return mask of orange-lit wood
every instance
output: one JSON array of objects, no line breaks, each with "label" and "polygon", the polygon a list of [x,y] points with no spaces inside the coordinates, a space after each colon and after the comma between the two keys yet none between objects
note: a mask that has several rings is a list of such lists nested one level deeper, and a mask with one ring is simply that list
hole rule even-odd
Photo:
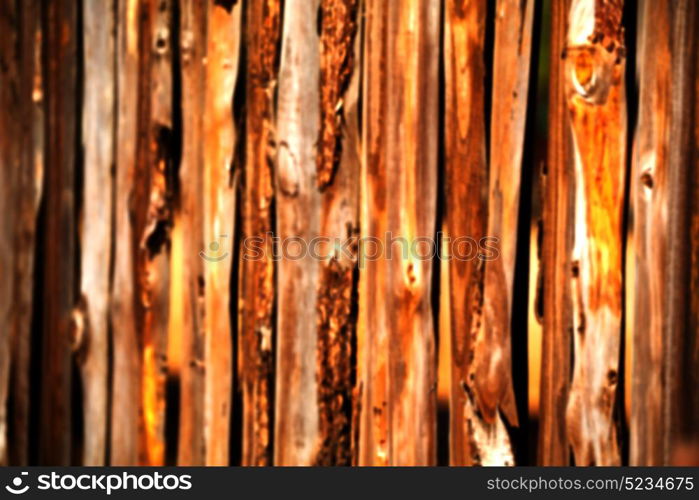
[{"label": "orange-lit wood", "polygon": [[574,217],[575,226],[570,281],[573,297],[574,355],[573,377],[566,412],[567,435],[572,447],[577,465],[615,465],[621,462],[614,413],[619,375],[622,304],[622,223],[626,161],[625,52],[621,23],[623,2],[619,0],[573,0],[570,9],[565,54],[564,75],[569,121],[573,139],[575,196]]},{"label": "orange-lit wood", "polygon": [[[363,237],[375,237],[384,242],[384,253],[376,261],[360,255],[359,315],[360,329],[358,356],[361,360],[358,376],[361,399],[358,463],[362,465],[432,465],[436,459],[436,364],[431,297],[432,261],[418,256],[434,250],[421,245],[419,238],[434,238],[437,194],[438,65],[440,33],[438,4],[428,1],[398,2],[366,1],[366,24],[364,77],[363,142],[361,233]],[[418,248],[417,252],[402,255],[406,245],[391,242],[391,238],[404,238],[408,245]]]},{"label": "orange-lit wood", "polygon": [[278,65],[278,45],[281,35],[281,0],[262,0],[245,3],[245,16],[247,57],[246,78],[246,129],[242,238],[254,238],[247,243],[261,250],[261,256],[246,256],[245,244],[241,246],[239,312],[240,319],[238,368],[243,400],[243,444],[242,465],[270,465],[272,458],[271,430],[274,358],[274,327],[273,323],[275,268],[272,255],[273,247],[272,239],[273,169],[276,162],[276,149],[274,143],[273,109]]}]

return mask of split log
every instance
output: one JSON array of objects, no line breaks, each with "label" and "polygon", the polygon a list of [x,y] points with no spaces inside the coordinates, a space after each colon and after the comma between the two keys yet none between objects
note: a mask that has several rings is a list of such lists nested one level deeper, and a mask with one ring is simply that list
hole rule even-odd
[{"label": "split log", "polygon": [[77,350],[82,382],[84,435],[82,465],[104,466],[106,458],[108,395],[108,325],[112,224],[112,209],[114,146],[114,114],[116,77],[114,63],[114,4],[109,2],[88,2],[83,4],[83,35],[85,80],[82,122],[84,161],[82,204],[80,284],[81,295],[73,316]]},{"label": "split log", "polygon": [[623,244],[622,225],[624,198],[626,151],[626,109],[624,79],[625,65],[625,51],[622,23],[623,0],[573,0],[570,8],[564,67],[565,92],[571,133],[573,138],[575,197],[574,217],[575,229],[570,280],[573,295],[574,357],[573,377],[566,412],[567,433],[578,465],[618,465],[620,461],[615,415],[621,337]]},{"label": "split log", "polygon": [[286,0],[284,8],[276,121],[278,152],[275,175],[277,232],[281,242],[281,258],[277,264],[277,344],[274,463],[278,465],[313,465],[319,433],[319,408],[311,403],[317,399],[316,362],[317,327],[316,322],[316,285],[319,275],[319,261],[308,254],[308,243],[317,238],[319,229],[320,200],[315,177],[315,152],[319,126],[319,75],[320,71],[319,42],[317,30],[318,0]]},{"label": "split log", "polygon": [[[41,6],[38,0],[20,3],[4,2],[0,8],[1,37],[2,83],[0,90],[0,177],[0,212],[5,233],[0,242],[0,370],[0,464],[27,465],[29,452],[30,390],[30,335],[32,312],[35,306],[32,301],[37,214],[43,176],[43,99],[41,53]],[[12,401],[11,412],[8,412],[8,395]],[[12,435],[8,435],[8,427],[12,427]]]},{"label": "split log", "polygon": [[357,274],[356,261],[359,208],[360,145],[358,120],[361,52],[360,33],[361,17],[359,0],[321,0],[320,65],[320,128],[318,136],[317,179],[322,187],[320,217],[320,249],[318,253],[323,259],[318,280],[317,317],[318,337],[316,367],[317,365],[319,428],[318,449],[313,462],[317,465],[348,465],[355,463],[356,455],[353,420],[358,411],[357,394],[353,393],[356,374],[353,364],[356,346]]},{"label": "split log", "polygon": [[436,216],[439,78],[440,4],[431,1],[393,2],[370,0],[366,2],[366,20],[363,127],[361,230],[363,238],[376,238],[383,243],[383,254],[370,258],[367,252],[375,253],[374,249],[360,248],[360,271],[363,275],[359,290],[358,378],[362,390],[358,458],[359,465],[430,465],[436,461],[436,364],[431,300],[432,258],[436,250],[434,241]]},{"label": "split log", "polygon": [[[487,165],[486,160],[485,114],[485,66],[484,53],[486,22],[486,6],[484,2],[466,2],[458,0],[446,0],[445,12],[444,60],[445,70],[445,178],[446,236],[452,249],[462,252],[460,240],[465,243],[464,237],[479,241],[484,236],[486,224]],[[473,442],[471,418],[475,404],[470,376],[472,367],[471,361],[474,347],[472,338],[480,326],[483,300],[483,262],[477,259],[464,259],[448,253],[451,356],[450,411],[450,464],[455,465],[471,465],[480,461],[477,443]]]},{"label": "split log", "polygon": [[547,164],[542,174],[543,228],[541,266],[543,278],[543,340],[541,362],[540,419],[538,457],[539,465],[568,466],[570,451],[566,433],[565,414],[570,382],[570,364],[573,322],[572,298],[570,285],[571,267],[570,255],[573,243],[573,181],[572,154],[564,88],[565,44],[571,0],[553,0],[551,16],[551,36]]},{"label": "split log", "polygon": [[[246,131],[243,212],[239,309],[239,351],[238,368],[243,400],[243,442],[242,465],[270,465],[272,457],[272,444],[271,440],[274,354],[273,347],[274,271],[272,229],[273,189],[273,166],[276,161],[276,150],[273,118],[281,19],[281,0],[261,0],[245,3],[246,47]],[[246,244],[253,252],[247,255]]]}]

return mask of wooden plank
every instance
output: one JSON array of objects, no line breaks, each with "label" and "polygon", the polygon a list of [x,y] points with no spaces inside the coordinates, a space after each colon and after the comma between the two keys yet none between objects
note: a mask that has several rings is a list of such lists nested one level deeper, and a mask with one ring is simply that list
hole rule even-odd
[{"label": "wooden plank", "polygon": [[625,53],[622,22],[623,0],[592,1],[588,0],[573,0],[570,8],[564,67],[568,113],[573,140],[575,175],[575,231],[570,280],[573,291],[574,349],[573,377],[566,412],[567,433],[578,465],[619,465],[620,457],[614,411],[619,370],[622,304],[622,221],[624,198],[626,147],[626,109],[624,79]]},{"label": "wooden plank", "polygon": [[[2,174],[0,201],[6,237],[2,239],[0,254],[0,346],[0,464],[27,465],[29,449],[30,331],[33,303],[32,299],[36,234],[36,219],[41,188],[43,168],[43,90],[41,86],[41,6],[36,0],[20,4],[5,2],[0,7],[0,19],[3,34],[0,57],[3,61],[2,86],[0,90],[0,151]],[[12,408],[7,407],[8,396],[12,398]],[[12,436],[8,432],[8,426],[12,427]]]},{"label": "wooden plank", "polygon": [[664,369],[663,349],[665,341],[663,312],[666,307],[667,268],[664,264],[666,252],[672,250],[668,245],[668,228],[664,214],[669,192],[668,154],[670,146],[667,137],[669,124],[672,60],[665,55],[670,54],[672,9],[669,2],[642,2],[639,7],[638,28],[637,76],[639,83],[639,111],[634,143],[633,169],[631,183],[634,229],[634,248],[636,256],[635,281],[644,285],[635,288],[633,326],[630,434],[630,465],[661,465],[664,460],[663,389]]},{"label": "wooden plank", "polygon": [[573,320],[571,291],[570,287],[573,216],[572,157],[564,87],[565,46],[570,0],[552,0],[551,36],[547,163],[542,180],[543,214],[543,237],[541,265],[543,273],[543,338],[541,368],[540,417],[538,461],[541,465],[568,465],[570,451],[566,433],[565,414],[570,382],[570,366]]},{"label": "wooden plank", "polygon": [[45,237],[47,242],[44,267],[44,289],[42,379],[39,442],[39,461],[46,465],[70,465],[73,444],[71,400],[72,366],[71,312],[75,303],[75,269],[76,207],[74,190],[76,175],[76,153],[75,149],[78,120],[77,112],[78,20],[77,3],[70,1],[59,1],[47,4],[46,21],[46,140],[46,214]]},{"label": "wooden plank", "polygon": [[183,275],[182,326],[182,362],[180,370],[180,393],[178,455],[177,464],[185,466],[206,464],[205,426],[204,420],[205,380],[205,337],[204,270],[206,262],[199,253],[209,251],[203,235],[203,209],[202,204],[203,180],[202,169],[204,153],[204,116],[206,89],[206,68],[208,9],[205,3],[197,0],[180,0],[180,47],[182,127],[182,155],[179,173],[180,179],[180,197],[179,220],[182,226],[183,240],[183,260],[173,264],[181,266]]},{"label": "wooden plank", "polygon": [[84,158],[84,180],[82,197],[81,252],[81,278],[79,303],[72,316],[77,337],[74,348],[77,350],[83,389],[83,449],[82,464],[100,466],[105,464],[108,412],[108,318],[112,238],[112,207],[114,150],[114,115],[116,78],[114,64],[114,2],[88,2],[83,5],[82,19],[85,78],[82,123]]},{"label": "wooden plank", "polygon": [[483,421],[473,428],[484,430],[472,433],[483,465],[513,465],[512,450],[504,424],[496,422],[504,417],[511,426],[518,426],[518,419],[512,381],[511,336],[516,333],[511,330],[512,304],[515,299],[513,287],[516,255],[521,175],[527,107],[534,1],[524,2],[501,0],[496,4],[491,123],[487,237],[495,239],[499,252],[497,258],[485,262],[482,317],[473,346],[473,393]]},{"label": "wooden plank", "polygon": [[139,412],[140,406],[140,361],[135,312],[136,292],[134,282],[134,258],[131,198],[135,180],[137,126],[139,45],[141,36],[139,26],[140,9],[138,0],[119,0],[117,7],[117,111],[115,199],[114,279],[111,302],[113,366],[111,413],[110,465],[132,465],[138,463]]},{"label": "wooden plank", "polygon": [[238,75],[241,28],[241,6],[229,7],[214,3],[210,8],[208,17],[206,65],[206,90],[204,124],[203,221],[203,235],[211,250],[211,242],[216,242],[221,256],[226,257],[216,262],[208,261],[204,268],[205,300],[204,334],[205,338],[205,427],[206,463],[210,465],[228,465],[233,363],[233,344],[231,324],[231,299],[230,290],[237,183],[233,170],[233,162],[237,137],[232,115],[233,95]]},{"label": "wooden plank", "polygon": [[[487,175],[485,125],[485,55],[486,6],[484,2],[465,2],[457,0],[447,0],[445,7],[444,61],[445,69],[445,202],[446,234],[451,248],[461,252],[461,245],[469,238],[479,241],[485,234],[487,207],[486,201]],[[452,251],[449,255],[449,286],[451,358],[450,409],[450,465],[470,465],[479,462],[476,443],[474,443],[469,418],[475,405],[470,376],[473,347],[472,335],[478,328],[482,312],[483,262],[476,259],[456,258]]]},{"label": "wooden plank", "polygon": [[317,398],[316,363],[317,326],[316,321],[316,285],[319,273],[319,262],[306,252],[307,244],[319,235],[320,196],[316,186],[315,150],[319,126],[320,53],[317,29],[318,0],[286,0],[284,8],[276,117],[277,121],[278,155],[275,174],[277,234],[280,239],[282,256],[277,265],[277,344],[274,463],[278,465],[313,465],[319,434],[319,410],[313,403]]},{"label": "wooden plank", "polygon": [[[384,254],[360,263],[360,271],[367,277],[360,279],[358,355],[361,359],[359,377],[362,389],[358,459],[360,465],[427,465],[436,462],[436,367],[431,296],[432,261],[429,250],[434,250],[437,184],[438,95],[438,63],[440,32],[440,4],[432,2],[386,2],[375,0],[366,2],[367,34],[364,47],[365,61],[363,142],[366,146],[363,157],[361,223],[362,236],[384,242]],[[403,243],[392,245],[392,238],[402,238]],[[401,253],[412,246],[413,252]]]},{"label": "wooden plank", "polygon": [[[355,351],[357,291],[356,253],[357,249],[360,159],[359,128],[358,120],[361,53],[360,19],[360,6],[358,0],[321,0],[322,18],[320,37],[320,127],[318,136],[317,179],[322,182],[320,221],[320,238],[319,255],[323,258],[318,283],[317,313],[318,333],[316,377],[318,381],[319,443],[314,463],[318,465],[348,465],[356,461],[356,444],[353,438],[353,415],[357,415],[359,405],[353,389],[356,367],[353,362]],[[339,241],[339,250],[333,243]]]},{"label": "wooden plank", "polygon": [[[263,0],[245,3],[246,47],[246,130],[243,215],[239,309],[240,320],[238,369],[243,399],[243,440],[242,465],[270,465],[272,457],[272,448],[273,348],[274,272],[271,210],[274,197],[272,179],[276,153],[274,143],[273,117],[281,18],[281,2],[277,0]],[[245,248],[246,243],[261,250],[262,256],[246,255]]]},{"label": "wooden plank", "polygon": [[136,169],[133,195],[135,268],[136,310],[137,330],[140,342],[141,369],[140,376],[140,396],[141,412],[139,462],[148,465],[165,465],[165,395],[169,292],[169,231],[172,221],[172,86],[172,34],[171,30],[172,0],[150,0],[144,7],[141,23],[142,35],[140,39],[138,131],[136,146]]}]

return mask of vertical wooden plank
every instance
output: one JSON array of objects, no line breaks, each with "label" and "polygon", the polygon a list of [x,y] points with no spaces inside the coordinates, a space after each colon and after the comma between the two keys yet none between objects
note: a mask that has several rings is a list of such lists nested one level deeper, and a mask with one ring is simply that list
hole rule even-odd
[{"label": "vertical wooden plank", "polygon": [[73,316],[73,326],[77,334],[76,343],[83,387],[83,422],[84,428],[82,465],[105,465],[108,401],[108,319],[112,225],[112,208],[114,149],[114,107],[115,103],[114,44],[114,3],[108,2],[83,2],[84,71],[85,75],[82,123],[84,158],[84,178],[81,233],[81,295]]},{"label": "vertical wooden plank", "polygon": [[47,3],[46,22],[46,153],[46,232],[47,250],[45,255],[44,318],[41,405],[40,411],[39,460],[44,465],[70,465],[73,444],[71,402],[72,341],[70,328],[71,314],[75,301],[75,181],[77,117],[77,67],[78,25],[77,4],[71,0]]},{"label": "vertical wooden plank", "polygon": [[622,303],[622,220],[624,197],[626,150],[626,109],[624,79],[625,50],[621,23],[623,0],[574,0],[570,8],[564,69],[566,100],[573,141],[575,176],[575,230],[570,279],[573,294],[574,356],[573,378],[566,413],[567,433],[578,465],[618,465],[620,461],[614,413],[619,367]]},{"label": "vertical wooden plank", "polygon": [[[692,103],[696,103],[695,89],[697,74],[697,41],[696,32],[699,27],[699,8],[696,3],[685,0],[674,4],[672,27],[672,90],[669,134],[672,146],[669,152],[669,183],[671,187],[667,212],[669,223],[669,240],[673,249],[668,258],[669,306],[666,311],[667,331],[667,348],[664,353],[665,364],[668,369],[669,390],[664,395],[664,411],[667,416],[664,443],[665,463],[671,463],[675,449],[692,438],[697,439],[696,423],[691,412],[697,409],[699,399],[694,391],[687,391],[689,381],[696,378],[699,369],[696,346],[697,330],[687,330],[688,314],[694,316],[697,312],[690,309],[688,273],[691,263],[689,252],[697,249],[690,244],[690,194],[688,180],[697,175],[691,168],[697,145],[693,140],[692,128],[696,118],[693,113]],[[690,446],[696,446],[696,442],[690,442]]]},{"label": "vertical wooden plank", "polygon": [[180,45],[182,126],[182,155],[179,173],[180,179],[180,209],[179,220],[182,224],[183,242],[183,261],[174,265],[181,265],[183,274],[182,329],[182,362],[180,374],[180,393],[178,455],[177,464],[185,466],[206,464],[206,452],[204,418],[205,370],[205,343],[204,270],[206,262],[199,253],[208,251],[203,233],[203,213],[202,200],[203,184],[204,130],[203,126],[206,90],[206,68],[208,9],[206,4],[198,0],[180,0]]},{"label": "vertical wooden plank", "polygon": [[[36,1],[20,3],[4,2],[0,7],[0,19],[3,35],[1,42],[2,77],[3,83],[0,91],[0,152],[2,175],[0,200],[5,234],[0,251],[0,352],[0,464],[27,465],[29,440],[29,397],[30,329],[33,305],[32,299],[37,208],[41,189],[43,166],[43,98],[41,84],[41,4]],[[13,398],[12,413],[7,412],[8,393]],[[12,435],[7,434],[9,424],[12,428]]]},{"label": "vertical wooden plank", "polygon": [[367,4],[367,35],[364,48],[366,59],[364,88],[365,96],[363,142],[366,146],[363,162],[361,224],[363,238],[377,238],[384,243],[383,253],[375,260],[366,259],[366,267],[360,270],[368,278],[360,280],[359,320],[362,325],[358,355],[362,357],[360,379],[362,385],[359,454],[359,465],[428,465],[436,461],[436,367],[431,296],[432,255],[434,251],[436,209],[438,106],[438,64],[441,4],[433,2],[388,2],[369,0]]},{"label": "vertical wooden plank", "polygon": [[[486,221],[487,168],[485,146],[485,69],[484,52],[486,21],[486,2],[468,2],[460,0],[447,0],[445,7],[444,63],[445,71],[445,199],[446,237],[451,248],[461,252],[459,245],[466,244],[468,237],[478,241],[484,236]],[[447,254],[450,258],[448,263],[449,271],[450,334],[452,358],[450,392],[450,464],[455,465],[470,465],[478,462],[477,445],[473,441],[470,419],[475,403],[469,378],[473,348],[472,334],[478,329],[482,312],[483,261],[463,258]]]},{"label": "vertical wooden plank", "polygon": [[353,387],[357,367],[353,365],[355,345],[357,286],[356,257],[357,245],[360,160],[359,127],[358,119],[361,53],[360,32],[361,16],[359,0],[321,0],[320,65],[320,127],[318,135],[317,177],[321,191],[319,254],[322,260],[318,279],[317,318],[318,336],[316,366],[316,376],[318,381],[319,443],[315,460],[316,465],[350,465],[356,457],[353,435],[353,416],[357,415],[359,406]]},{"label": "vertical wooden plank", "polygon": [[110,465],[132,465],[138,463],[139,399],[140,360],[135,313],[136,291],[134,285],[134,258],[132,244],[133,235],[131,199],[135,181],[136,159],[139,42],[140,36],[139,22],[140,10],[139,0],[118,0],[117,13],[117,111],[115,201],[114,281],[111,301],[113,365],[111,415]]},{"label": "vertical wooden plank", "polygon": [[569,461],[569,446],[566,434],[565,414],[570,382],[570,365],[573,319],[571,291],[569,281],[571,274],[570,252],[572,248],[573,222],[572,156],[564,88],[564,74],[566,38],[570,0],[553,0],[551,16],[551,39],[547,163],[542,180],[543,208],[543,239],[541,265],[543,272],[543,340],[541,366],[541,394],[538,462],[542,465],[567,465]]},{"label": "vertical wooden plank", "polygon": [[205,386],[204,417],[206,452],[206,463],[212,465],[228,465],[233,359],[230,283],[231,278],[237,181],[232,170],[236,139],[232,113],[234,91],[238,74],[241,18],[241,5],[227,7],[221,4],[210,5],[208,18],[206,64],[206,88],[204,122],[203,224],[204,242],[216,242],[223,258],[217,262],[208,259],[204,269],[205,301]]},{"label": "vertical wooden plank", "polygon": [[670,187],[668,183],[669,123],[672,63],[671,52],[671,31],[672,9],[669,2],[643,2],[639,5],[638,28],[637,76],[639,85],[639,108],[637,128],[634,140],[634,151],[631,187],[633,204],[634,248],[636,256],[635,282],[643,285],[635,288],[634,302],[632,368],[631,376],[630,465],[661,465],[664,461],[664,442],[663,383],[665,370],[663,355],[665,336],[663,331],[667,281],[666,252],[670,251],[665,213]]},{"label": "vertical wooden plank", "polygon": [[[274,272],[272,230],[272,216],[273,199],[272,168],[276,160],[273,124],[273,106],[277,75],[278,43],[280,38],[281,4],[280,0],[262,0],[245,3],[247,65],[246,70],[246,130],[241,268],[241,294],[239,298],[240,323],[238,368],[243,398],[243,442],[242,465],[267,465],[271,463],[271,441],[273,382],[273,344]],[[259,249],[250,254],[246,254],[246,248]]]},{"label": "vertical wooden plank", "polygon": [[315,401],[317,397],[316,364],[317,327],[316,320],[316,289],[319,262],[306,252],[308,243],[318,236],[319,226],[320,200],[315,177],[315,150],[319,126],[319,43],[317,30],[318,0],[287,0],[284,6],[277,111],[278,154],[275,175],[277,232],[281,242],[281,257],[276,266],[277,288],[277,344],[274,463],[278,465],[313,465],[319,434],[319,413]]},{"label": "vertical wooden plank", "polygon": [[520,186],[527,105],[534,2],[520,2],[501,0],[496,4],[491,121],[491,142],[489,180],[487,238],[496,238],[499,254],[495,259],[485,262],[482,319],[475,335],[472,385],[476,402],[483,421],[474,426],[473,438],[476,444],[481,463],[489,465],[513,465],[514,461],[507,431],[502,423],[498,422],[503,416],[510,425],[518,426],[518,419],[512,381],[511,336],[516,333],[510,330],[512,313],[513,291],[519,208]]},{"label": "vertical wooden plank", "polygon": [[163,465],[165,458],[165,394],[169,293],[169,230],[172,218],[171,206],[172,202],[172,34],[171,30],[172,0],[150,0],[144,7],[142,19],[142,37],[140,41],[138,131],[136,155],[135,189],[133,193],[135,238],[134,245],[136,258],[135,283],[137,294],[136,310],[137,328],[140,339],[141,361],[140,384],[141,418],[139,462],[148,465]]}]

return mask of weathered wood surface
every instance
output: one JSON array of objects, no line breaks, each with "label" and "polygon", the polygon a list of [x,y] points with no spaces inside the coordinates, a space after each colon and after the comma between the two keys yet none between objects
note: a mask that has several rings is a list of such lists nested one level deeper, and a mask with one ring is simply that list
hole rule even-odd
[{"label": "weathered wood surface", "polygon": [[566,99],[573,142],[575,178],[575,230],[570,279],[573,292],[574,356],[573,376],[566,412],[567,433],[578,465],[618,465],[621,459],[618,445],[617,424],[614,414],[619,369],[622,305],[622,224],[626,163],[625,49],[622,21],[623,0],[594,1],[588,0],[573,0],[570,9],[564,62]]},{"label": "weathered wood surface", "polygon": [[[387,2],[372,0],[366,2],[366,22],[364,84],[361,231],[362,237],[375,237],[385,243],[383,255],[360,263],[360,273],[366,273],[359,286],[358,378],[362,388],[358,458],[359,465],[428,465],[436,461],[436,365],[431,297],[432,261],[420,257],[435,249],[423,238],[434,239],[437,189],[438,73],[440,30],[440,6],[432,2]],[[392,238],[404,238],[404,243],[393,244]],[[415,251],[403,254],[411,246]]]},{"label": "weathered wood surface", "polygon": [[498,421],[504,417],[510,425],[517,426],[518,420],[512,380],[511,337],[515,332],[511,330],[512,306],[519,209],[520,189],[528,92],[534,1],[520,2],[500,0],[495,7],[495,35],[491,121],[487,237],[497,239],[498,257],[484,263],[483,305],[473,346],[473,393],[483,421],[474,426],[473,436],[483,465],[506,465],[514,462],[505,425]]},{"label": "weathered wood surface", "polygon": [[316,359],[317,367],[319,419],[319,443],[314,463],[318,465],[348,465],[356,461],[356,440],[353,436],[357,429],[352,420],[358,413],[357,395],[354,391],[355,369],[352,362],[355,352],[357,293],[356,255],[357,249],[360,158],[359,129],[359,92],[361,68],[360,2],[356,0],[321,0],[322,18],[320,37],[320,99],[321,119],[318,140],[319,147],[317,156],[318,180],[324,173],[327,179],[322,187],[320,215],[320,243],[318,253],[322,259],[318,282],[317,317],[318,338]]},{"label": "weathered wood surface", "polygon": [[221,260],[217,262],[207,261],[204,274],[205,297],[205,421],[206,463],[210,465],[227,465],[229,460],[229,425],[232,403],[233,343],[231,325],[231,299],[230,290],[237,183],[237,177],[233,169],[237,136],[232,117],[233,96],[238,74],[241,27],[241,6],[214,5],[210,8],[207,35],[207,58],[206,93],[204,121],[204,136],[205,140],[203,185],[204,215],[204,241],[211,247],[212,242],[217,242]]},{"label": "weathered wood surface", "polygon": [[76,202],[74,188],[76,176],[76,136],[78,131],[77,78],[78,20],[77,3],[70,1],[62,1],[47,4],[46,42],[45,105],[46,112],[45,201],[46,205],[45,238],[47,249],[44,260],[42,375],[39,440],[40,444],[39,456],[41,463],[48,465],[70,465],[73,444],[71,394],[72,366],[71,314],[75,300],[75,272],[76,254],[75,250]]},{"label": "weathered wood surface", "polygon": [[543,227],[541,261],[543,292],[543,337],[541,361],[540,422],[539,431],[538,462],[542,465],[568,465],[570,451],[566,433],[565,416],[569,390],[571,349],[573,322],[572,298],[569,280],[571,273],[570,254],[573,242],[573,184],[572,155],[565,99],[564,82],[565,50],[570,0],[552,0],[547,164],[541,177],[543,205],[542,213]]},{"label": "weathered wood surface", "polygon": [[202,168],[204,153],[204,113],[206,94],[206,70],[207,44],[201,42],[207,39],[208,21],[208,8],[204,3],[196,0],[180,0],[180,53],[182,112],[182,155],[179,173],[180,182],[179,219],[182,226],[183,240],[182,280],[183,284],[181,353],[179,426],[177,463],[181,465],[203,465],[206,461],[206,449],[204,415],[205,385],[205,312],[203,282],[206,262],[199,253],[209,251],[203,233],[203,201],[201,195],[203,188]]},{"label": "weathered wood surface", "polygon": [[114,237],[114,279],[111,302],[113,369],[120,376],[112,378],[111,432],[110,441],[110,465],[125,465],[138,463],[138,449],[140,393],[138,385],[140,378],[140,361],[135,314],[136,289],[133,280],[134,253],[132,244],[131,207],[131,193],[133,189],[136,166],[136,155],[139,43],[140,36],[139,21],[139,2],[135,0],[120,0],[117,9],[117,65],[120,69],[117,76],[117,108],[116,155]]},{"label": "weathered wood surface", "polygon": [[637,79],[639,83],[639,115],[634,141],[634,151],[631,190],[633,209],[636,283],[644,285],[636,287],[634,297],[633,342],[630,433],[630,462],[636,465],[651,465],[664,463],[663,363],[663,352],[666,341],[663,312],[667,295],[667,269],[664,263],[668,252],[673,250],[669,247],[666,213],[670,188],[668,181],[669,124],[671,88],[671,60],[666,55],[671,53],[671,27],[672,11],[668,2],[643,2],[640,6],[638,25]]},{"label": "weathered wood surface", "polygon": [[[450,238],[453,248],[459,249],[457,238],[469,237],[479,241],[485,234],[487,210],[487,171],[485,125],[485,55],[486,7],[483,2],[464,2],[457,0],[447,0],[445,7],[444,61],[445,69],[445,199],[446,237]],[[470,375],[472,367],[473,335],[478,329],[482,308],[483,262],[476,259],[464,259],[450,258],[449,263],[449,288],[451,353],[450,440],[450,464],[455,465],[470,465],[479,462],[478,447],[473,438],[469,419],[473,416],[475,402]]]},{"label": "weathered wood surface", "polygon": [[316,359],[317,330],[316,315],[316,285],[319,273],[319,261],[307,253],[308,243],[319,235],[320,198],[315,177],[316,169],[315,154],[319,125],[320,54],[317,27],[318,0],[287,0],[284,7],[277,103],[276,109],[278,152],[275,175],[277,234],[281,240],[282,259],[277,263],[277,343],[274,463],[281,465],[313,465],[319,437],[319,412],[317,406],[307,402],[317,400]]},{"label": "weathered wood surface", "polygon": [[112,244],[114,137],[115,75],[114,2],[84,2],[82,20],[85,76],[82,124],[84,159],[82,210],[80,234],[81,257],[80,270],[80,297],[73,314],[73,327],[77,335],[73,347],[77,352],[82,381],[84,438],[82,463],[86,465],[105,465],[108,413],[108,317],[110,286],[110,268]]},{"label": "weathered wood surface", "polygon": [[[273,261],[272,212],[274,199],[273,186],[273,167],[276,161],[276,149],[273,119],[278,60],[278,45],[281,35],[281,2],[277,0],[264,0],[245,3],[246,51],[246,132],[243,201],[243,212],[239,306],[239,351],[238,368],[243,400],[243,442],[242,465],[270,465],[272,458],[272,425],[274,350],[274,327],[273,323],[275,270]],[[246,256],[245,240],[251,248],[260,250]]]},{"label": "weathered wood surface", "polygon": [[[2,66],[0,93],[0,212],[5,235],[0,243],[0,464],[27,465],[29,450],[31,322],[34,305],[32,301],[37,213],[41,190],[43,169],[43,96],[41,84],[41,5],[37,0],[20,3],[3,2],[0,8],[0,31],[5,35],[0,38],[0,59]],[[7,406],[12,397],[12,408]]]}]

